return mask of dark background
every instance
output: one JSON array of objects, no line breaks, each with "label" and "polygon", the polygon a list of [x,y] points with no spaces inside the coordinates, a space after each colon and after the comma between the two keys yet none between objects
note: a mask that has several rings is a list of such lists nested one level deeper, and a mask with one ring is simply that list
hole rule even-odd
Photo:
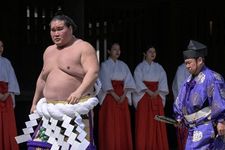
[{"label": "dark background", "polygon": [[[147,43],[151,43],[156,47],[157,53],[157,57],[156,61],[160,63],[167,72],[168,82],[170,89],[170,93],[167,97],[167,102],[165,110],[167,116],[171,116],[173,99],[171,87],[177,66],[183,62],[182,53],[190,39],[197,40],[208,46],[208,55],[206,59],[206,65],[224,76],[225,72],[224,66],[225,64],[225,6],[223,1],[199,0],[125,0],[121,1],[105,0],[48,0],[48,2],[41,0],[7,0],[4,5],[0,5],[0,39],[4,41],[5,50],[3,55],[10,59],[17,76],[21,90],[21,95],[16,97],[17,105],[15,109],[18,133],[22,135],[22,130],[25,126],[24,122],[28,120],[28,116],[35,87],[36,80],[42,67],[42,55],[45,49],[48,45],[52,44],[49,33],[49,22],[57,9],[61,8],[63,12],[73,18],[79,27],[76,36],[90,42],[100,53],[100,63],[106,58],[104,41],[109,41],[114,39],[120,41],[122,49],[121,59],[127,63],[133,73],[135,67],[142,59],[142,51]],[[168,125],[168,130],[170,149],[176,149],[176,131],[173,126]],[[131,106],[131,113],[133,119],[134,108]],[[21,144],[21,149],[26,149],[24,144]],[[98,112],[98,105],[94,112]]]}]

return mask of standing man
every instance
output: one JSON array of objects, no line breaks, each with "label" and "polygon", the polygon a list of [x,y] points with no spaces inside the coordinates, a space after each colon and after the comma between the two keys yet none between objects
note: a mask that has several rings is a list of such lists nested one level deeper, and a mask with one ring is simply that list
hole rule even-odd
[{"label": "standing man", "polygon": [[[54,44],[48,47],[45,51],[43,57],[43,67],[41,72],[37,80],[36,87],[31,109],[31,112],[37,111],[41,111],[47,106],[40,107],[38,110],[39,102],[50,104],[56,104],[62,103],[66,105],[58,107],[60,110],[53,113],[56,108],[50,110],[50,106],[52,107],[53,105],[47,105],[48,109],[45,111],[43,111],[43,114],[47,114],[46,117],[57,117],[61,111],[61,113],[66,113],[67,111],[71,111],[72,115],[79,109],[83,109],[85,112],[86,108],[81,108],[80,102],[86,101],[87,97],[95,96],[94,91],[94,85],[98,76],[99,69],[99,65],[95,49],[87,42],[77,38],[73,34],[76,29],[77,28],[72,19],[65,15],[58,15],[54,16],[50,23],[50,33],[52,40]],[[90,114],[89,116],[85,115],[83,119],[84,123],[86,119],[85,127],[89,127],[89,120],[91,123]],[[87,109],[92,109],[95,104],[91,103],[87,108]],[[89,149],[94,149],[93,143],[89,144]],[[75,110],[69,110],[77,108]],[[41,100],[41,98],[45,98]],[[48,111],[48,113],[44,112]]]},{"label": "standing man", "polygon": [[13,68],[10,61],[6,58],[2,56],[2,54],[4,50],[4,45],[2,41],[0,39],[0,150],[18,150],[19,148],[14,138],[17,134],[16,124],[14,112],[15,102],[15,95],[19,95],[20,91],[17,79]]},{"label": "standing man", "polygon": [[205,57],[207,54],[207,47],[203,44],[197,41],[191,40],[186,50],[183,52],[184,60],[186,67],[191,75],[188,78],[182,87],[174,104],[174,109],[175,117],[179,124],[185,124],[188,128],[188,135],[185,150],[197,150],[201,149],[208,150],[215,149],[220,150],[222,147],[215,144],[222,143],[220,142],[215,142],[225,135],[225,87],[224,80],[221,75],[209,69],[205,64]]}]

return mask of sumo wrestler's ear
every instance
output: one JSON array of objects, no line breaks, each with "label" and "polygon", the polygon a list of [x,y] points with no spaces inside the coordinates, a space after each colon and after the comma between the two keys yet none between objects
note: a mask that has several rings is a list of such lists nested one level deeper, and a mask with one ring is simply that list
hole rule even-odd
[{"label": "sumo wrestler's ear", "polygon": [[69,26],[69,28],[72,34],[73,34],[73,27],[71,26]]}]

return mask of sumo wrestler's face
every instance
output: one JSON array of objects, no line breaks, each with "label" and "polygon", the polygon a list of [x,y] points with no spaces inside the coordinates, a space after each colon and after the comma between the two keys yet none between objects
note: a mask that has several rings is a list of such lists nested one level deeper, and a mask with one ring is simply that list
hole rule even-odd
[{"label": "sumo wrestler's face", "polygon": [[66,26],[64,21],[60,20],[53,20],[50,25],[50,32],[52,40],[57,46],[61,47],[65,45],[66,45],[73,35],[72,34],[72,28]]}]

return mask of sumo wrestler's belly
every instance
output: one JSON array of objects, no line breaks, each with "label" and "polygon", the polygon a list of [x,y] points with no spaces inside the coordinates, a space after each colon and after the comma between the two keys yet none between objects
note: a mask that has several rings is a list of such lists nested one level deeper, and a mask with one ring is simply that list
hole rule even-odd
[{"label": "sumo wrestler's belly", "polygon": [[46,99],[53,100],[66,100],[72,92],[73,92],[79,87],[81,83],[81,79],[77,77],[77,78],[73,76],[66,74],[66,73],[59,70],[55,70],[55,71],[50,72],[46,80],[45,86],[44,89],[44,95]]}]

